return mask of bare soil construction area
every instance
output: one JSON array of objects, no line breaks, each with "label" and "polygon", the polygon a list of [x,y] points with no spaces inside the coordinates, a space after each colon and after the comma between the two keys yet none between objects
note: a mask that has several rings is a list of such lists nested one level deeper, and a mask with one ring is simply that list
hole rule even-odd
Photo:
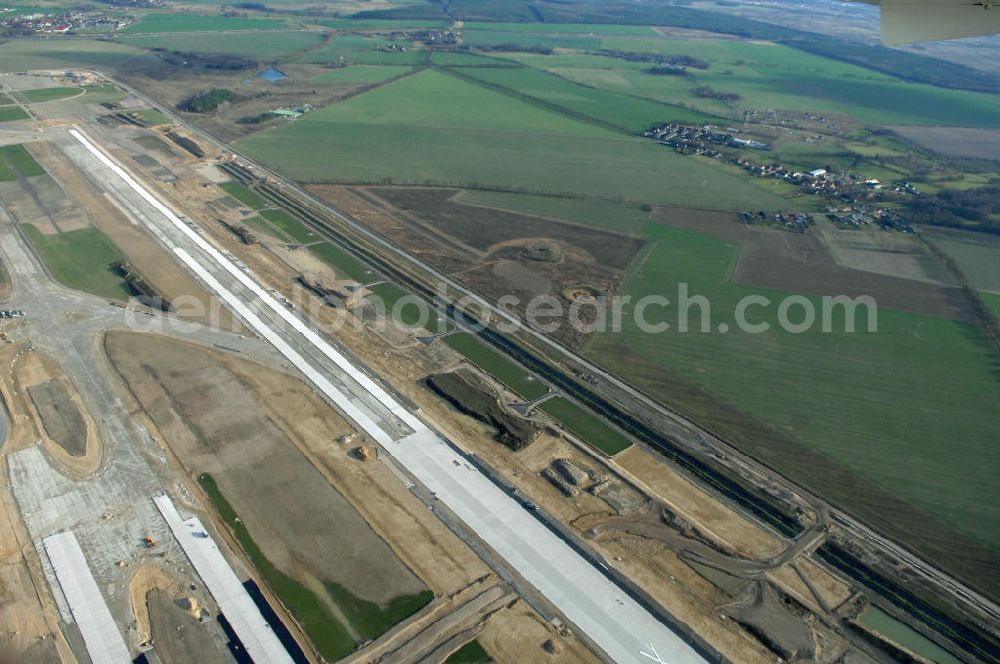
[{"label": "bare soil construction area", "polygon": [[[632,523],[648,518],[648,513],[655,508],[647,495],[619,475],[617,460],[608,461],[550,433],[544,433],[532,444],[516,452],[493,439],[491,429],[470,417],[460,414],[443,401],[427,401],[423,409],[439,423],[446,423],[450,435],[460,440],[508,481],[515,484],[550,514],[574,528],[583,537],[592,523]],[[697,573],[662,541],[616,530],[590,540],[591,545],[653,597],[672,615],[693,629],[732,661],[765,663],[774,659],[762,644],[732,621],[720,621],[715,613],[717,602],[715,587]],[[545,474],[566,459],[578,468],[591,470],[599,478],[637,498],[639,506],[622,515],[602,496],[583,488],[570,495],[563,494]],[[523,646],[495,642],[494,624],[501,624],[494,619],[479,638],[491,654],[499,652],[512,656]],[[526,643],[536,642],[540,647],[548,637],[542,626],[519,621]],[[739,540],[757,542],[758,551],[767,552],[782,548],[779,542],[764,533],[755,533],[752,537]],[[692,517],[692,522],[710,531],[717,524],[701,522]],[[744,524],[741,534],[753,531],[753,525]],[[671,531],[678,541],[687,541],[679,532]],[[523,656],[516,661],[540,661]],[[741,518],[730,513],[733,525]],[[704,511],[697,516],[712,516]]]},{"label": "bare soil construction area", "polygon": [[[346,499],[340,494],[298,449],[262,402],[258,401],[239,375],[200,350],[180,344],[160,343],[154,350],[138,336],[108,335],[107,350],[116,367],[132,381],[143,381],[143,391],[134,390],[182,463],[194,475],[210,472],[228,501],[234,506],[256,541],[274,564],[311,585],[336,582],[358,597],[381,604],[398,595],[422,591],[424,585],[399,559]],[[331,441],[353,433],[348,424],[331,412],[317,435]],[[153,381],[160,389],[155,398]]]},{"label": "bare soil construction area", "polygon": [[191,476],[210,476],[268,562],[320,600],[337,622],[343,623],[355,644],[377,635],[399,612],[399,605],[428,595],[428,587],[437,595],[449,595],[487,574],[489,569],[408,491],[390,466],[372,457],[364,461],[355,451],[367,441],[297,379],[221,353],[151,335],[109,333],[104,342],[111,360],[155,425],[172,454]]},{"label": "bare soil construction area", "polygon": [[73,385],[54,361],[36,352],[25,352],[16,363],[14,373],[17,382],[19,395],[16,410],[22,412],[33,422],[37,435],[49,456],[66,471],[77,477],[87,476],[96,470],[100,463],[102,451],[98,433]]},{"label": "bare soil construction area", "polygon": [[[34,546],[16,510],[11,508],[16,503],[6,482],[0,488],[0,661],[22,664],[75,664],[75,659],[59,627],[60,616],[46,591],[40,597],[38,589],[44,589],[45,580]],[[11,430],[0,451],[0,463],[6,469],[8,453],[34,443],[38,438],[37,423],[26,414],[31,411],[23,391],[5,371],[5,379],[0,382],[0,393],[11,416]],[[0,363],[7,367],[16,354],[24,351],[24,347],[6,346],[0,349]]]},{"label": "bare soil construction area", "polygon": [[198,662],[225,661],[218,653],[210,634],[200,627],[197,616],[193,615],[189,599],[182,597],[173,597],[162,589],[156,588],[149,591],[146,596],[153,640],[156,645],[156,652],[162,664],[185,664],[189,662]]},{"label": "bare soil construction area", "polygon": [[753,558],[763,558],[775,555],[784,548],[784,542],[751,522],[696,486],[642,448],[633,446],[615,458],[614,463],[634,478],[656,497],[668,503],[674,511],[695,525],[703,533],[730,547],[738,554]]},{"label": "bare soil construction area", "polygon": [[661,207],[654,211],[653,219],[662,223],[740,244],[741,249],[732,277],[737,283],[799,294],[859,297],[869,294],[881,307],[975,323],[975,318],[959,289],[846,267],[838,264],[815,232],[800,234],[772,228],[749,226],[741,223],[736,215],[678,208]]},{"label": "bare soil construction area", "polygon": [[183,664],[196,661],[214,664],[228,661],[219,649],[223,645],[214,641],[202,621],[213,616],[218,607],[202,607],[189,592],[183,581],[165,569],[154,564],[147,564],[135,570],[129,583],[129,596],[135,621],[135,637],[141,648],[145,644],[153,644],[158,659],[165,664]]},{"label": "bare soil construction area", "polygon": [[80,411],[72,401],[69,392],[61,382],[51,379],[46,382],[27,387],[28,392],[48,436],[62,447],[70,456],[81,457],[87,452],[87,431]]},{"label": "bare soil construction area", "polygon": [[[556,296],[569,306],[568,294],[582,290],[594,294],[612,294],[619,289],[627,267],[645,242],[640,238],[546,218],[464,204],[452,200],[456,190],[431,188],[402,188],[346,189],[334,186],[317,185],[309,187],[312,192],[349,212],[388,239],[410,251],[442,271],[459,277],[469,287],[490,299],[512,294],[519,299],[521,309],[531,298],[541,295]],[[556,334],[568,342],[579,343],[572,330],[564,329]]]},{"label": "bare soil construction area", "polygon": [[48,235],[80,229],[88,226],[89,222],[83,212],[74,206],[73,202],[50,176],[42,175],[30,179],[0,183],[0,193],[4,206],[13,218],[20,223],[31,223],[43,234]]},{"label": "bare soil construction area", "polygon": [[[140,272],[145,280],[166,300],[183,306],[178,307],[179,315],[216,323],[228,327],[235,326],[232,316],[219,305],[142,226],[132,223],[122,210],[101,193],[89,179],[75,167],[59,149],[50,143],[37,143],[30,146],[30,150],[40,164],[61,182],[66,191],[76,202],[79,210],[117,246]],[[216,311],[214,318],[208,314]],[[65,230],[60,222],[60,230]]]}]

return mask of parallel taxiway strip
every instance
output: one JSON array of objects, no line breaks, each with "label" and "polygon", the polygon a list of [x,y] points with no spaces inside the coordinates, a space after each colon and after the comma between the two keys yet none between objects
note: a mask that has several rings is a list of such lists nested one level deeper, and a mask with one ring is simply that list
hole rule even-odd
[{"label": "parallel taxiway strip", "polygon": [[49,536],[43,540],[44,548],[53,568],[60,587],[83,637],[87,652],[93,662],[104,664],[131,664],[132,658],[106,603],[88,566],[83,552],[74,534],[68,530]]}]

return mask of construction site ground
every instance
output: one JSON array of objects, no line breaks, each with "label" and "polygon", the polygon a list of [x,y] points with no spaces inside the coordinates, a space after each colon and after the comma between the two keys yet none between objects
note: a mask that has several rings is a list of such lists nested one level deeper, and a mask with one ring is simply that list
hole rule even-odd
[{"label": "construction site ground", "polygon": [[[45,233],[92,224],[109,236],[141,274],[165,297],[193,305],[165,319],[163,334],[126,332],[121,311],[93,298],[67,299],[61,320],[78,331],[51,346],[82,353],[55,363],[52,351],[32,350],[16,321],[2,326],[18,342],[0,345],[0,386],[12,421],[2,455],[24,452],[19,468],[47,462],[64,477],[93,482],[126,445],[142,446],[124,461],[147,457],[156,469],[141,476],[143,501],[157,488],[173,494],[184,508],[200,514],[241,578],[254,578],[301,644],[306,641],[259,577],[196,483],[199,476],[209,472],[271,561],[313,589],[331,581],[376,604],[429,587],[435,597],[427,606],[348,658],[351,662],[439,661],[475,637],[499,663],[599,661],[581,641],[531,607],[414,493],[401,473],[221,306],[141,224],[137,224],[54,145],[36,139],[28,148],[74,207],[35,221]],[[638,445],[610,460],[550,425],[542,414],[530,414],[546,431],[531,445],[517,453],[495,441],[492,430],[455,409],[423,386],[427,375],[463,367],[463,358],[439,341],[423,343],[419,331],[396,325],[380,331],[344,310],[326,305],[298,284],[303,272],[333,273],[308,250],[266,233],[249,244],[231,230],[249,216],[216,185],[226,177],[215,165],[222,152],[205,144],[206,157],[192,157],[162,137],[163,130],[98,125],[82,101],[64,100],[45,107],[46,122],[78,122],[174,208],[183,211],[216,246],[243,261],[255,277],[303,310],[418,411],[555,519],[731,662],[772,662],[782,647],[798,648],[792,659],[835,663],[841,655],[864,662],[837,627],[854,590],[810,555],[826,535],[817,526],[793,542],[763,528]],[[113,571],[110,553],[94,559],[98,577],[115,588],[113,611],[126,610],[130,645],[152,641],[162,662],[187,661],[193,651],[218,649],[218,628],[201,626],[198,609],[217,612],[202,590],[188,591],[192,571],[182,566],[183,555],[158,542],[134,553]],[[75,662],[81,639],[60,617],[32,539],[5,484],[0,491],[0,641],[26,662]],[[79,455],[53,440],[27,388],[56,381],[77,410],[86,431]],[[569,494],[544,476],[561,459],[593,473]],[[106,420],[121,416],[131,422],[130,437],[110,435]],[[147,517],[145,505],[133,512],[92,516],[114,522]],[[779,601],[781,620],[761,622],[759,608]],[[169,327],[182,318],[206,324],[189,330]],[[112,387],[114,399],[94,387],[94,379]],[[497,385],[504,409],[516,400]],[[41,275],[30,286],[44,293]],[[365,202],[352,194],[358,212]]]}]

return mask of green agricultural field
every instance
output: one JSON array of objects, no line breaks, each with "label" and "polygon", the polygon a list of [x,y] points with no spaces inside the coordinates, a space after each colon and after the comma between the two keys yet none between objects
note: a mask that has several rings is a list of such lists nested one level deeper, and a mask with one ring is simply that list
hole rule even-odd
[{"label": "green agricultural field", "polygon": [[737,210],[742,208],[781,209],[787,202],[742,175],[731,175],[709,163],[693,161],[649,141],[580,121],[436,70],[426,70],[313,112],[297,121],[260,132],[238,142],[241,149],[299,181],[441,184],[518,189],[540,193],[566,192],[584,196],[622,197],[631,200]]},{"label": "green agricultural field", "polygon": [[383,282],[373,286],[367,300],[371,303],[380,302],[380,313],[409,327],[421,327],[435,334],[450,331],[454,326],[448,321],[439,317],[438,312],[425,301],[408,291],[391,282]]},{"label": "green agricultural field", "polygon": [[693,71],[697,80],[721,92],[741,94],[748,106],[819,113],[845,113],[874,124],[919,124],[1000,127],[1000,106],[997,95],[951,90],[902,81],[870,70],[802,52],[783,45],[715,40],[649,39],[622,37],[609,37],[602,40],[601,48],[628,51],[653,52],[669,55],[688,55],[709,61],[712,67],[706,71]]},{"label": "green agricultural field", "polygon": [[27,103],[42,103],[72,97],[80,94],[84,92],[83,88],[69,87],[51,87],[49,88],[42,88],[19,91],[15,93]]},{"label": "green agricultural field", "polygon": [[304,244],[316,241],[320,238],[314,232],[305,226],[300,220],[283,210],[279,209],[264,209],[259,211],[259,214],[276,227],[297,242]]},{"label": "green agricultural field", "polygon": [[432,58],[433,64],[439,66],[474,67],[515,67],[518,65],[506,59],[484,55],[466,52],[452,51],[434,51]]},{"label": "green agricultural field", "polygon": [[987,306],[992,311],[994,316],[1000,321],[1000,294],[985,292],[980,292]]},{"label": "green agricultural field", "polygon": [[447,21],[441,20],[402,19],[398,20],[366,19],[355,19],[345,18],[343,19],[324,19],[315,21],[316,25],[338,30],[362,30],[379,29],[396,30],[430,28],[442,28],[447,26]]},{"label": "green agricultural field", "polygon": [[1000,244],[990,244],[991,238],[983,238],[979,241],[971,236],[967,239],[954,239],[942,237],[935,237],[930,240],[953,260],[968,279],[971,285],[980,290],[1000,294]]},{"label": "green agricultural field", "polygon": [[94,85],[88,85],[84,87],[86,93],[85,102],[92,104],[97,104],[113,102],[118,102],[125,98],[125,93],[114,84],[98,84]]},{"label": "green agricultural field", "polygon": [[6,106],[4,107],[0,107],[0,122],[9,122],[27,119],[29,117],[19,106]]},{"label": "green agricultural field", "polygon": [[474,365],[502,383],[523,398],[530,401],[542,396],[548,392],[548,387],[534,375],[481,342],[474,335],[464,332],[443,336],[443,342],[464,356]]},{"label": "green agricultural field", "polygon": [[348,278],[363,284],[370,282],[375,278],[374,272],[355,259],[338,246],[326,242],[309,245],[308,250],[334,270],[335,275],[339,278]]},{"label": "green agricultural field", "polygon": [[236,33],[213,34],[209,40],[202,34],[147,35],[124,38],[121,43],[140,48],[155,49],[163,49],[188,53],[206,53],[264,59],[278,58],[317,46],[321,43],[322,34],[317,32],[293,31],[269,32],[265,38],[249,38],[246,34]]},{"label": "green agricultural field", "polygon": [[5,106],[12,105],[16,103],[10,96],[5,93],[0,93],[0,107]]},{"label": "green agricultural field", "polygon": [[285,19],[228,17],[215,15],[203,15],[187,13],[151,13],[142,15],[140,21],[125,28],[124,33],[206,32],[213,31],[275,30],[285,27]]},{"label": "green agricultural field", "polygon": [[601,40],[596,37],[572,34],[521,33],[516,32],[485,30],[467,30],[463,30],[463,43],[468,46],[477,47],[512,44],[527,48],[539,47],[544,48],[556,48],[586,50],[595,50],[600,48]]},{"label": "green agricultural field", "polygon": [[619,35],[655,36],[655,31],[652,27],[631,25],[598,24],[594,23],[584,24],[530,23],[477,22],[472,20],[464,23],[464,30],[481,30],[505,32],[539,33],[554,34]]},{"label": "green agricultural field", "polygon": [[[765,334],[700,332],[698,308],[694,307],[689,332],[677,332],[677,306],[648,318],[673,324],[670,331],[655,333],[640,330],[627,306],[623,331],[594,336],[584,353],[678,410],[706,423],[738,445],[895,536],[938,557],[953,544],[947,537],[935,541],[929,533],[951,528],[970,540],[1000,551],[1000,505],[991,499],[1000,452],[993,443],[1000,421],[1000,388],[993,351],[976,325],[885,309],[878,310],[878,333],[868,333],[862,318],[857,333],[835,332],[844,322],[835,319],[831,334],[816,329],[798,335],[776,330],[775,307],[753,309],[752,322],[765,321],[775,327]],[[723,322],[735,329],[733,312],[739,299],[750,294],[779,299],[783,294],[730,283],[730,274],[740,248],[735,244],[650,222],[645,230],[649,248],[637,258],[627,276],[623,292],[636,300],[649,294],[678,300],[677,284],[687,283],[692,294],[704,295],[710,301],[712,328]],[[746,417],[769,428],[748,429]],[[801,451],[793,453],[784,441],[794,441]],[[928,535],[918,542],[911,541],[915,531]],[[808,298],[819,312],[819,298]]]},{"label": "green agricultural field", "polygon": [[329,582],[322,587],[336,608],[336,613],[314,592],[280,570],[262,552],[245,525],[223,494],[212,476],[206,473],[199,476],[199,483],[208,495],[220,517],[233,532],[238,542],[268,585],[299,623],[313,644],[324,658],[330,661],[338,660],[353,650],[356,645],[337,614],[342,615],[357,635],[366,640],[375,639],[428,604],[434,598],[433,591],[425,590],[415,594],[397,596],[384,606],[359,598],[337,584]]},{"label": "green agricultural field", "polygon": [[136,111],[132,111],[133,114],[137,115],[150,126],[157,126],[165,124],[169,124],[173,121],[160,111],[156,109],[151,108],[149,109],[141,109]]},{"label": "green agricultural field", "polygon": [[493,661],[477,639],[467,643],[455,651],[445,660],[445,664],[489,664]]},{"label": "green agricultural field", "polygon": [[343,657],[355,648],[354,641],[323,601],[309,589],[277,568],[264,554],[253,539],[245,525],[219,489],[214,479],[207,473],[199,476],[199,483],[208,495],[220,517],[232,531],[240,545],[271,590],[295,618],[317,650],[326,658],[332,661]]},{"label": "green agricultural field", "polygon": [[[349,34],[335,36],[321,47],[310,51],[300,58],[299,62],[306,64],[355,64],[411,66],[426,64],[428,52],[414,49],[408,41],[389,42],[386,38]],[[405,52],[389,52],[377,50],[378,47],[385,47],[393,43],[402,45],[409,49]]]},{"label": "green agricultural field", "polygon": [[563,397],[555,397],[540,404],[538,408],[555,419],[582,440],[596,449],[609,456],[613,456],[633,445],[626,436],[606,423],[590,411]]},{"label": "green agricultural field", "polygon": [[477,68],[470,70],[463,70],[463,74],[494,86],[498,86],[553,106],[575,117],[595,120],[637,135],[654,124],[672,121],[693,123],[712,122],[726,122],[715,117],[676,106],[671,106],[650,100],[592,88],[568,81],[556,75],[535,69],[487,68]]},{"label": "green agricultural field", "polygon": [[289,237],[265,219],[257,214],[243,219],[242,223],[254,232],[272,237],[286,243],[294,243],[293,238]]},{"label": "green agricultural field", "polygon": [[413,67],[404,65],[353,65],[346,67],[325,71],[310,79],[318,82],[331,83],[371,84],[380,83],[406,74],[415,70]]},{"label": "green agricultural field", "polygon": [[224,182],[219,185],[223,190],[243,204],[252,209],[257,210],[268,206],[268,202],[255,192],[251,190],[241,183],[235,182]]},{"label": "green agricultural field", "polygon": [[602,56],[567,53],[548,56],[529,54],[504,54],[507,58],[554,73],[565,79],[591,87],[648,99],[668,104],[685,106],[705,114],[726,118],[735,118],[739,115],[738,111],[722,101],[695,97],[693,91],[702,84],[692,77],[654,75],[644,71],[650,67],[650,63],[633,62]]},{"label": "green agricultural field", "polygon": [[103,297],[120,300],[127,299],[129,292],[127,285],[109,266],[126,258],[116,245],[97,228],[90,227],[52,235],[45,235],[32,225],[21,225],[22,228],[49,271],[57,281],[68,287]]},{"label": "green agricultural field", "polygon": [[792,141],[781,145],[770,152],[784,165],[793,170],[808,171],[818,168],[825,168],[829,166],[833,170],[839,171],[864,172],[862,168],[853,167],[859,156],[843,145],[830,142],[826,143],[809,143],[798,141]]},{"label": "green agricultural field", "polygon": [[570,219],[577,223],[626,234],[639,234],[650,217],[650,211],[640,206],[629,206],[605,201],[530,195],[491,191],[473,190],[463,190],[453,198],[460,203],[500,209],[519,213],[565,220]]},{"label": "green agricultural field", "polygon": [[0,175],[0,180],[7,179],[14,179],[14,172],[15,172],[26,178],[45,174],[45,171],[21,144],[0,147],[0,168],[6,167],[8,175],[5,179],[4,175]]},{"label": "green agricultural field", "polygon": [[96,67],[113,69],[127,60],[150,55],[145,51],[113,42],[93,39],[41,40],[9,40],[3,44],[3,69],[7,71],[23,71],[43,69]]},{"label": "green agricultural field", "polygon": [[434,599],[434,593],[428,589],[412,595],[403,595],[395,597],[384,607],[377,604],[357,597],[339,585],[332,583],[327,583],[326,590],[354,628],[363,638],[372,640],[380,636],[396,625],[417,612]]}]

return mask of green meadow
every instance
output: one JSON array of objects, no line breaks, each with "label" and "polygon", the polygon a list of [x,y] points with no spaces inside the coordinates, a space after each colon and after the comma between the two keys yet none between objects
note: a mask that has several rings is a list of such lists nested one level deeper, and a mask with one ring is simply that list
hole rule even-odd
[{"label": "green meadow", "polygon": [[[946,89],[908,82],[860,67],[812,55],[784,45],[737,41],[674,39],[616,35],[604,35],[597,46],[591,44],[570,52],[559,52],[549,55],[530,53],[499,53],[495,56],[513,60],[601,89],[640,96],[667,103],[682,103],[703,112],[734,116],[734,111],[717,100],[693,97],[690,93],[696,86],[707,85],[718,92],[739,94],[745,107],[850,115],[874,124],[919,124],[1000,127],[1000,106],[997,95]],[[599,51],[606,50],[691,56],[710,63],[708,70],[691,69],[692,79],[674,76],[654,76],[643,71],[651,64],[603,56]],[[503,32],[492,32],[482,43],[503,43]]]},{"label": "green meadow", "polygon": [[268,206],[268,202],[258,194],[239,182],[224,182],[219,185],[224,191],[241,203],[252,209],[257,210]]},{"label": "green meadow", "polygon": [[121,300],[127,298],[129,291],[124,281],[110,269],[110,265],[125,258],[124,254],[106,235],[96,228],[91,227],[50,235],[43,234],[35,226],[27,224],[21,227],[53,277],[65,286],[103,297]]},{"label": "green meadow", "polygon": [[515,67],[518,65],[503,58],[468,52],[458,51],[434,51],[432,58],[433,64],[440,66],[473,67]]},{"label": "green meadow", "polygon": [[136,47],[151,49],[163,49],[188,53],[206,53],[257,58],[277,58],[321,45],[322,34],[318,32],[292,31],[280,31],[267,33],[266,38],[258,37],[254,38],[242,33],[226,33],[216,34],[208,38],[201,34],[138,35],[121,39],[121,43]]},{"label": "green meadow", "polygon": [[584,119],[592,119],[634,134],[639,133],[655,124],[671,121],[694,123],[726,121],[718,118],[685,108],[656,102],[651,100],[583,86],[564,79],[554,74],[530,68],[477,68],[463,70],[463,74],[492,85],[503,88],[561,109],[566,113]]},{"label": "green meadow", "polygon": [[19,106],[5,106],[0,108],[0,122],[9,122],[27,119],[29,117]]},{"label": "green meadow", "polygon": [[516,394],[529,401],[539,398],[548,392],[548,387],[535,376],[520,366],[481,342],[472,334],[465,332],[460,332],[443,336],[443,342],[464,356],[473,364],[509,388]]},{"label": "green meadow", "polygon": [[607,49],[688,55],[708,61],[712,65],[708,71],[694,70],[697,80],[721,92],[741,94],[746,106],[818,113],[844,113],[874,124],[931,124],[994,127],[1000,126],[1000,106],[997,95],[951,90],[907,82],[857,66],[838,62],[777,44],[714,40],[651,39],[611,37],[602,40],[602,48]]},{"label": "green meadow", "polygon": [[356,19],[345,18],[341,19],[323,19],[315,21],[316,25],[338,30],[363,30],[382,29],[395,30],[427,28],[443,28],[447,26],[447,22],[443,20],[430,20],[410,19],[396,20],[374,19]]},{"label": "green meadow", "polygon": [[[391,41],[383,37],[371,37],[358,34],[337,35],[334,36],[319,48],[313,49],[297,60],[304,64],[356,64],[379,65],[402,65],[413,66],[426,64],[428,52],[411,48],[411,44],[406,40]],[[407,48],[407,52],[393,52],[377,49],[386,47],[391,44],[399,44]]]},{"label": "green meadow", "polygon": [[461,647],[454,652],[445,660],[445,664],[489,664],[493,661],[478,640],[472,640]]},{"label": "green meadow", "polygon": [[561,423],[571,432],[587,443],[608,456],[613,456],[629,447],[633,444],[626,436],[606,423],[592,412],[575,403],[563,397],[555,397],[540,404],[538,408]]},{"label": "green meadow", "polygon": [[329,661],[340,659],[355,649],[356,645],[344,623],[365,640],[375,639],[428,604],[434,598],[433,591],[426,590],[410,595],[397,595],[384,606],[359,598],[335,582],[328,582],[320,586],[322,595],[284,572],[265,555],[235,510],[223,494],[212,476],[205,472],[197,480],[210,499],[220,517],[232,531],[239,544],[269,587],[294,617],[321,655]]},{"label": "green meadow", "polygon": [[84,92],[83,89],[74,87],[51,87],[49,88],[42,88],[19,91],[15,93],[27,103],[40,103],[62,99],[78,95]]},{"label": "green meadow", "polygon": [[600,48],[601,41],[600,37],[572,34],[531,33],[485,30],[466,30],[463,34],[463,43],[468,46],[479,47],[502,44],[514,44],[521,47],[531,48],[535,47],[583,50],[595,50]]},{"label": "green meadow", "polygon": [[642,206],[628,206],[606,201],[531,195],[492,191],[472,190],[463,190],[453,198],[456,202],[506,210],[519,213],[573,221],[577,223],[626,234],[639,234],[650,217],[650,211]]},{"label": "green meadow", "polygon": [[633,25],[596,24],[578,24],[520,23],[486,22],[469,21],[464,23],[463,29],[467,31],[480,30],[496,32],[537,33],[553,34],[620,35],[652,36],[656,33],[652,27]]},{"label": "green meadow", "polygon": [[436,184],[483,186],[548,193],[559,192],[712,208],[737,209],[746,206],[768,209],[784,207],[784,200],[743,177],[728,174],[710,164],[692,161],[639,137],[633,137],[574,118],[436,70],[426,70],[313,112],[293,123],[262,131],[239,142],[240,148],[300,181]]},{"label": "green meadow", "polygon": [[132,60],[138,56],[148,56],[146,51],[115,42],[92,39],[69,39],[65,40],[9,40],[3,44],[3,70],[8,71],[21,71],[67,67],[96,67],[114,69],[127,61]]},{"label": "green meadow", "polygon": [[[976,573],[976,557],[1000,552],[1000,505],[993,499],[1000,453],[992,443],[1000,424],[1000,379],[996,357],[981,329],[970,323],[886,309],[878,310],[877,333],[836,331],[811,330],[798,334],[777,330],[776,306],[753,309],[752,319],[773,326],[763,335],[737,331],[733,314],[742,298],[753,295],[779,300],[789,294],[741,285],[731,280],[741,246],[649,219],[651,205],[730,210],[823,209],[821,197],[802,197],[784,181],[751,179],[737,167],[706,158],[683,156],[636,135],[647,125],[667,121],[731,123],[742,115],[737,105],[693,94],[699,86],[740,97],[739,107],[854,118],[871,125],[912,124],[1000,127],[1000,96],[926,86],[771,43],[662,37],[643,26],[470,23],[463,28],[465,51],[434,51],[408,44],[406,54],[376,51],[385,38],[345,33],[302,55],[301,63],[348,63],[315,76],[323,83],[372,84],[372,89],[239,140],[238,148],[299,182],[455,186],[457,202],[559,219],[646,238],[646,244],[626,273],[621,294],[631,296],[622,331],[595,334],[582,353],[747,451],[936,561],[951,559],[960,574]],[[788,139],[767,155],[801,171],[828,165],[891,181],[908,178],[905,148],[889,141],[864,145],[864,131],[847,136],[848,145]],[[658,334],[640,330],[630,315],[642,295],[664,295],[674,302],[680,282],[711,303],[711,332],[677,330],[676,307],[649,309],[672,327]],[[456,332],[442,340],[526,400],[546,394],[547,386],[470,334]],[[558,397],[540,406],[568,428],[609,455],[629,444],[628,439],[568,399]],[[1000,315],[995,248],[943,242],[994,311]],[[614,50],[704,59],[709,69],[690,68],[690,77],[647,73],[651,65],[608,56]],[[368,276],[361,265],[332,245],[316,244],[310,250],[356,278]],[[406,291],[384,283],[374,293],[396,302]],[[291,236],[310,240],[286,220],[271,221]],[[968,186],[987,184],[989,177],[979,175]],[[327,27],[350,29],[339,20]],[[818,298],[805,299],[821,312]]]},{"label": "green meadow", "polygon": [[125,28],[124,33],[200,32],[222,31],[274,30],[285,26],[285,20],[272,18],[252,18],[232,17],[186,13],[157,13],[142,14],[139,21]]},{"label": "green meadow", "polygon": [[385,65],[381,66],[369,65],[354,65],[346,67],[328,70],[321,73],[310,79],[318,82],[329,83],[370,84],[380,83],[413,71],[414,67],[403,65]]},{"label": "green meadow", "polygon": [[368,301],[372,303],[378,302],[379,314],[412,328],[422,328],[436,334],[448,331],[454,328],[448,320],[440,319],[436,310],[430,307],[422,300],[410,292],[391,282],[381,282],[371,287]]},{"label": "green meadow", "polygon": [[309,245],[308,250],[333,269],[336,276],[341,279],[347,278],[364,284],[374,280],[374,272],[363,264],[348,254],[338,246],[324,242]]},{"label": "green meadow", "polygon": [[978,289],[1000,294],[1000,246],[981,241],[971,236],[966,239],[957,239],[933,237],[932,242],[948,255],[953,260],[968,279],[971,285]]},{"label": "green meadow", "polygon": [[261,209],[259,214],[278,229],[299,243],[306,244],[317,240],[320,238],[303,223],[295,217],[281,209]]},{"label": "green meadow", "polygon": [[0,181],[15,179],[14,170],[24,178],[42,175],[46,172],[22,145],[17,144],[0,147]]},{"label": "green meadow", "polygon": [[[740,247],[711,237],[650,222],[643,231],[649,242],[626,276],[624,292],[635,300],[657,294],[678,302],[677,284],[687,283],[691,294],[704,295],[710,303],[711,332],[700,332],[700,309],[694,306],[688,332],[678,332],[678,308],[651,308],[650,322],[671,324],[670,330],[654,334],[638,328],[627,305],[623,331],[596,335],[585,348],[586,354],[680,411],[722,430],[732,411],[753,416],[775,432],[863,480],[859,485],[821,466],[813,467],[767,440],[732,431],[734,443],[854,509],[867,512],[894,532],[914,524],[902,513],[894,517],[867,503],[867,485],[895,495],[982,544],[1000,550],[1000,533],[992,526],[1000,520],[1000,506],[988,498],[995,489],[995,466],[1000,460],[992,435],[1000,425],[1000,411],[993,406],[1000,397],[995,360],[981,330],[971,324],[883,309],[877,312],[877,333],[869,333],[862,317],[855,333],[842,332],[843,320],[835,319],[830,334],[816,328],[799,335],[779,330],[774,306],[752,309],[751,322],[768,322],[773,329],[760,335],[736,331],[734,311],[741,298],[755,294],[778,302],[785,294],[730,283],[730,275]],[[728,334],[717,331],[719,322],[731,326]],[[818,297],[808,299],[821,311]]]}]

